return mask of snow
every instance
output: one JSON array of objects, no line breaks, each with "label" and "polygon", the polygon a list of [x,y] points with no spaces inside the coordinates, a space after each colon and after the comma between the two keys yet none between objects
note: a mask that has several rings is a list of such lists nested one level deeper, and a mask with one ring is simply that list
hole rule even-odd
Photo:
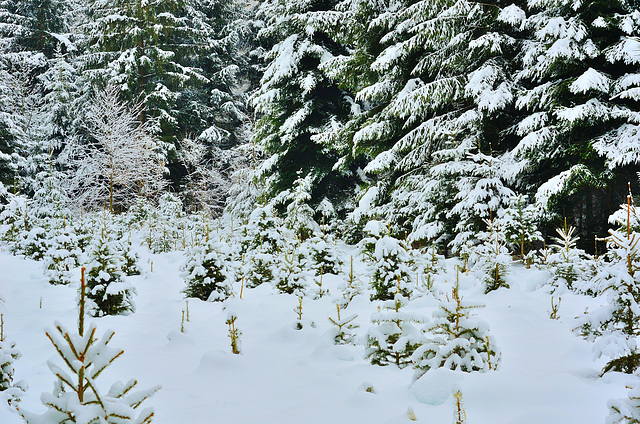
[{"label": "snow", "polygon": [[[486,305],[474,313],[489,324],[503,357],[499,371],[467,373],[439,369],[430,371],[413,383],[411,369],[373,366],[363,358],[364,345],[334,345],[329,316],[335,315],[335,305],[329,295],[318,300],[304,299],[304,318],[311,324],[294,330],[296,296],[278,294],[267,284],[244,290],[243,298],[233,297],[223,303],[189,299],[189,321],[184,323],[185,333],[180,332],[180,318],[187,305],[180,292],[185,287],[179,269],[184,260],[180,252],[153,254],[138,248],[144,270],[141,276],[127,277],[126,281],[137,289],[137,312],[126,316],[109,316],[92,320],[102,335],[110,328],[116,331],[110,345],[126,351],[100,378],[106,382],[138,378],[142,389],[162,385],[162,389],[146,403],[155,408],[154,424],[204,424],[212,421],[224,424],[263,423],[408,423],[407,410],[413,410],[419,422],[450,423],[453,407],[452,391],[461,390],[469,423],[567,424],[605,421],[608,399],[626,397],[625,387],[634,377],[612,372],[598,379],[602,361],[593,361],[592,344],[573,335],[574,317],[603,300],[567,293],[563,296],[558,320],[549,319],[549,293],[542,287],[549,273],[515,266],[507,277],[510,287],[484,295],[472,276],[461,275],[461,290],[467,301]],[[76,286],[50,286],[37,263],[0,251],[0,292],[4,300],[3,309],[6,337],[14,342],[23,356],[15,362],[16,380],[26,379],[30,387],[23,399],[21,408],[40,413],[40,392],[50,392],[53,376],[47,369],[47,360],[59,360],[43,331],[57,320],[72,329],[76,320]],[[352,301],[344,315],[357,314],[358,334],[363,335],[377,306],[361,294]],[[232,355],[225,322],[231,310],[237,318],[236,326],[241,332],[242,353]],[[430,294],[413,301],[408,312],[431,316],[438,303]],[[0,423],[17,424],[23,421],[4,404],[0,406]],[[327,276],[325,285],[335,295],[340,278]],[[356,271],[362,273],[365,265],[356,261]],[[449,262],[448,279],[456,277]]]},{"label": "snow", "polygon": [[606,76],[592,68],[589,68],[571,84],[570,89],[573,94],[581,93],[585,93],[591,90],[600,91],[604,93],[608,93],[610,89],[611,83],[610,79]]}]

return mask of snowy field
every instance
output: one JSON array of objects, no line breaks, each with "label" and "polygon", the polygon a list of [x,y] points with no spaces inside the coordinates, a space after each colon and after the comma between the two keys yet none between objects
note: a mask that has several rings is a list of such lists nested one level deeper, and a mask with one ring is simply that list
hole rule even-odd
[{"label": "snowy field", "polygon": [[[346,312],[358,315],[356,332],[361,339],[357,345],[334,345],[328,317],[336,315],[332,298],[337,292],[338,278],[326,280],[330,295],[317,300],[306,297],[303,304],[304,328],[295,329],[297,296],[280,294],[268,284],[244,290],[242,299],[237,295],[223,303],[189,300],[189,320],[181,333],[181,317],[186,305],[181,289],[185,288],[179,269],[184,260],[181,252],[153,255],[143,249],[139,251],[142,276],[126,277],[137,289],[135,314],[95,319],[99,335],[111,327],[116,333],[111,345],[126,350],[99,379],[105,391],[115,380],[139,379],[141,389],[160,384],[162,388],[146,405],[155,407],[155,424],[293,424],[360,423],[375,424],[412,422],[407,411],[413,410],[417,422],[439,424],[453,422],[454,403],[453,390],[461,390],[468,424],[570,424],[605,423],[608,399],[627,397],[626,386],[635,383],[636,377],[613,372],[600,379],[599,373],[606,359],[594,360],[591,344],[572,334],[576,317],[602,300],[567,293],[562,297],[557,320],[550,319],[551,297],[546,289],[537,288],[548,278],[546,272],[514,266],[508,275],[509,289],[503,288],[485,295],[470,276],[461,277],[461,293],[467,300],[487,305],[476,314],[488,323],[503,358],[498,371],[467,373],[433,369],[413,383],[413,369],[371,365],[364,355],[363,337],[376,306],[365,293],[353,299]],[[52,286],[46,281],[41,264],[0,251],[0,295],[6,338],[14,343],[23,356],[15,362],[15,380],[26,379],[29,388],[22,400],[21,408],[44,413],[39,394],[52,391],[54,379],[46,361],[61,362],[43,331],[58,319],[69,328],[76,327],[76,286]],[[229,309],[237,314],[237,326],[241,333],[241,355],[232,355],[226,322]],[[409,310],[430,317],[438,302],[432,294],[411,301]],[[4,404],[0,406],[0,424],[22,423],[20,416]],[[449,262],[449,281],[456,277]]]}]

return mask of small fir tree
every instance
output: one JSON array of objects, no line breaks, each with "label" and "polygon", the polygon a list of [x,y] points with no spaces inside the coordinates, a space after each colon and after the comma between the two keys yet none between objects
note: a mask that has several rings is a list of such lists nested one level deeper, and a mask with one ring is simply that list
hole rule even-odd
[{"label": "small fir tree", "polygon": [[115,315],[128,313],[134,311],[133,295],[135,292],[134,288],[125,281],[122,266],[125,260],[119,243],[108,236],[109,229],[105,227],[101,230],[88,249],[88,256],[90,261],[88,265],[89,270],[87,281],[87,296],[92,302],[90,309],[93,316]]},{"label": "small fir tree", "polygon": [[584,251],[576,247],[579,237],[574,236],[575,231],[574,227],[567,227],[565,222],[565,227],[562,229],[555,229],[560,237],[553,237],[555,243],[549,246],[551,253],[547,255],[546,262],[553,277],[548,281],[553,287],[562,288],[574,289],[577,282],[584,281],[589,279],[589,270],[586,261],[588,257]]},{"label": "small fir tree", "polygon": [[589,340],[595,341],[594,352],[599,357],[603,355],[612,358],[604,367],[603,374],[609,371],[618,371],[633,374],[640,366],[640,353],[636,340],[640,333],[640,274],[640,233],[632,230],[632,218],[637,216],[635,208],[631,203],[631,194],[627,204],[622,206],[623,214],[614,214],[611,218],[623,228],[609,231],[607,257],[609,261],[598,261],[598,267],[593,286],[596,292],[607,295],[607,303],[599,309],[590,312],[581,317],[579,326],[576,330]]},{"label": "small fir tree", "polygon": [[502,219],[505,235],[513,253],[517,254],[526,266],[530,267],[534,259],[534,254],[532,250],[532,245],[543,240],[541,233],[538,230],[538,217],[534,205],[527,205],[527,195],[516,195],[511,200],[511,207],[506,211],[505,215]]},{"label": "small fir tree", "polygon": [[328,318],[330,322],[334,326],[332,329],[335,333],[334,338],[335,344],[346,344],[350,343],[354,340],[355,336],[352,331],[353,329],[358,327],[357,324],[353,324],[353,322],[357,317],[357,315],[350,315],[344,316],[339,302],[336,303],[337,316],[335,319],[331,317]]},{"label": "small fir tree", "polygon": [[636,386],[630,390],[628,398],[611,400],[608,402],[609,414],[606,419],[606,424],[636,424],[640,423],[640,387]]},{"label": "small fir tree", "polygon": [[343,263],[340,257],[340,253],[333,242],[328,241],[326,236],[324,237],[315,236],[306,240],[305,244],[311,260],[310,266],[317,276],[321,274],[332,274],[336,275],[340,273]]},{"label": "small fir tree", "polygon": [[78,260],[81,253],[76,235],[73,233],[72,228],[66,226],[57,231],[51,241],[51,246],[44,259],[45,274],[47,275],[51,284],[71,284],[73,276],[71,271],[79,265]]},{"label": "small fir tree", "polygon": [[228,255],[228,246],[222,242],[211,240],[203,244],[199,244],[192,247],[185,252],[186,262],[182,268],[183,272],[183,277],[188,285],[183,291],[187,297],[194,297],[206,301],[222,301],[228,298],[232,293],[232,288],[231,283],[234,273],[230,266],[230,261]]},{"label": "small fir tree", "polygon": [[423,323],[424,319],[420,315],[410,313],[403,310],[409,301],[402,294],[403,290],[401,280],[398,279],[393,300],[385,300],[382,304],[382,308],[372,315],[371,319],[373,324],[366,333],[367,345],[365,352],[365,357],[369,358],[372,364],[377,365],[394,364],[401,368],[411,365],[411,358],[414,353],[424,341],[424,335],[413,325]]},{"label": "small fir tree", "polygon": [[258,250],[248,255],[249,257],[245,259],[248,265],[246,282],[246,286],[250,288],[256,287],[263,283],[270,283],[274,281],[275,265],[275,256],[259,249]]},{"label": "small fir tree", "polygon": [[308,288],[308,282],[312,279],[309,269],[307,257],[302,250],[293,247],[291,250],[283,252],[279,257],[277,272],[275,279],[276,283],[276,287],[281,293],[294,294],[300,294],[305,292]]},{"label": "small fir tree", "polygon": [[365,231],[371,235],[364,239],[361,244],[365,258],[369,264],[368,268],[371,274],[371,285],[374,292],[371,296],[371,300],[393,300],[399,286],[402,297],[409,298],[413,290],[413,283],[411,279],[411,258],[403,242],[389,235],[388,230],[383,230],[380,221],[370,221],[365,227]]},{"label": "small fir tree", "polygon": [[85,297],[84,268],[80,294],[78,328],[77,333],[69,330],[59,322],[55,321],[55,332],[48,328],[45,334],[51,342],[63,363],[62,367],[51,361],[48,366],[56,378],[53,393],[43,393],[41,399],[47,410],[43,415],[20,409],[18,411],[27,424],[93,423],[110,424],[150,424],[155,413],[152,408],[138,409],[142,403],[160,389],[159,385],[148,390],[134,391],[137,381],[133,378],[125,384],[118,382],[114,383],[105,395],[96,381],[101,373],[119,357],[123,354],[123,350],[107,346],[115,333],[109,329],[102,337],[97,337],[97,329],[94,322],[84,329]]},{"label": "small fir tree", "polygon": [[240,338],[241,332],[237,329],[235,325],[237,318],[236,314],[230,311],[227,317],[226,323],[229,327],[229,332],[228,332],[231,344],[232,352],[234,354],[240,354],[241,348]]},{"label": "small fir tree", "polygon": [[139,258],[138,254],[133,250],[131,245],[131,241],[127,239],[120,242],[120,247],[122,254],[122,270],[126,276],[140,275],[141,271],[138,264]]},{"label": "small fir tree", "polygon": [[492,370],[497,368],[502,357],[497,350],[494,338],[487,334],[489,329],[488,325],[482,321],[472,317],[471,311],[482,306],[465,302],[459,294],[459,280],[457,279],[450,298],[447,296],[445,300],[440,302],[440,306],[433,314],[433,320],[427,331],[435,336],[427,341],[414,352],[412,360],[417,371],[417,377],[434,368],[446,368],[467,372]]},{"label": "small fir tree", "polygon": [[355,272],[353,264],[353,256],[351,256],[350,261],[350,265],[348,274],[344,274],[343,281],[338,288],[342,291],[343,299],[339,303],[345,309],[351,301],[358,295],[362,293],[362,284],[359,278]]},{"label": "small fir tree", "polygon": [[0,392],[10,389],[12,387],[14,371],[13,362],[21,356],[15,346],[15,344],[6,340],[4,334],[4,315],[0,313]]},{"label": "small fir tree", "polygon": [[474,272],[485,286],[485,293],[495,290],[502,287],[509,288],[505,280],[507,270],[512,261],[511,256],[507,247],[507,241],[504,233],[502,229],[500,220],[493,219],[484,221],[487,226],[487,230],[479,233],[477,237],[481,240],[481,244],[473,249],[470,258],[473,265]]},{"label": "small fir tree", "polygon": [[287,195],[289,203],[287,207],[287,212],[285,222],[288,228],[294,231],[299,240],[304,241],[309,238],[315,233],[319,232],[320,228],[314,220],[314,211],[308,203],[311,199],[311,186],[312,176],[310,175],[305,178],[298,178],[293,184],[293,190]]}]

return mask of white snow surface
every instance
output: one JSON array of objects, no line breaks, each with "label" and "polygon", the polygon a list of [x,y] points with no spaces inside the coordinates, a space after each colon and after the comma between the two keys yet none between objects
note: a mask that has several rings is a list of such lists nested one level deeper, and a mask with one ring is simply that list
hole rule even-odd
[{"label": "white snow surface", "polygon": [[[97,380],[107,387],[117,380],[139,379],[141,389],[160,384],[163,388],[144,405],[155,407],[155,424],[336,423],[410,423],[407,412],[412,409],[419,423],[452,423],[453,390],[461,390],[468,423],[517,424],[567,424],[604,423],[609,399],[627,397],[625,386],[636,378],[617,373],[598,376],[605,359],[593,361],[592,344],[571,334],[575,319],[587,307],[594,310],[603,300],[568,293],[562,297],[558,320],[549,319],[550,293],[542,287],[549,276],[547,272],[515,266],[507,277],[511,288],[485,294],[472,276],[461,276],[461,293],[467,301],[487,305],[476,313],[489,324],[503,358],[499,371],[467,373],[433,369],[412,383],[413,370],[374,366],[364,359],[363,336],[379,303],[368,301],[368,292],[354,298],[345,314],[357,314],[359,345],[334,345],[328,317],[335,314],[334,302],[342,277],[325,276],[325,284],[332,294],[318,300],[304,299],[303,308],[306,326],[296,331],[293,308],[299,305],[296,296],[279,294],[268,284],[244,290],[243,299],[238,299],[239,287],[234,288],[236,295],[223,303],[191,300],[184,334],[180,330],[180,319],[186,303],[180,291],[185,287],[179,269],[184,260],[181,252],[153,255],[140,248],[142,276],[127,277],[127,282],[137,289],[135,314],[94,319],[99,335],[112,328],[116,333],[110,345],[126,352]],[[77,286],[49,286],[40,264],[0,251],[0,310],[4,313],[5,335],[23,355],[15,363],[15,380],[26,379],[29,385],[21,407],[36,412],[45,411],[39,399],[42,392],[50,393],[54,379],[47,367],[47,361],[61,362],[43,332],[57,320],[69,328],[75,328]],[[242,354],[232,355],[225,322],[231,310],[237,318],[236,326],[241,332]],[[429,293],[410,302],[407,312],[430,316],[439,302]],[[0,424],[18,424],[23,420],[5,404],[0,404]],[[448,261],[448,280],[455,278],[452,261]],[[365,265],[357,261],[357,272],[362,275]]]}]

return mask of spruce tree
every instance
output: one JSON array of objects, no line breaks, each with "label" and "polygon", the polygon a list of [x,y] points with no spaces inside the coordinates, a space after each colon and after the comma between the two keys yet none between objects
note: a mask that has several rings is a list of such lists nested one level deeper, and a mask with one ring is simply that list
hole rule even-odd
[{"label": "spruce tree", "polygon": [[371,300],[392,300],[399,289],[403,297],[407,298],[411,296],[414,286],[411,276],[413,274],[411,269],[412,259],[404,243],[388,234],[388,227],[378,221],[370,221],[365,228],[365,232],[371,234],[361,242],[364,257],[368,264],[368,268],[371,275],[371,288],[375,291],[371,296]]},{"label": "spruce tree", "polygon": [[639,104],[632,93],[637,85],[634,79],[636,56],[632,52],[638,44],[629,35],[637,33],[637,25],[631,17],[635,11],[635,5],[622,1],[574,3],[569,1],[545,1],[530,3],[525,21],[515,23],[530,33],[530,39],[523,46],[520,69],[514,76],[523,88],[517,95],[516,106],[525,115],[515,127],[519,141],[512,151],[525,167],[519,177],[521,187],[529,193],[535,193],[536,203],[547,212],[543,215],[545,227],[551,230],[560,223],[563,215],[575,218],[576,232],[587,244],[596,235],[606,232],[606,219],[612,212],[610,199],[623,199],[625,194],[618,189],[636,173],[631,165],[638,161],[637,148],[628,141],[637,131],[635,122]]},{"label": "spruce tree", "polygon": [[206,82],[206,78],[194,62],[195,55],[199,53],[200,39],[188,16],[187,2],[183,0],[162,0],[153,2],[118,0],[107,0],[90,4],[89,10],[89,22],[86,26],[87,52],[79,59],[84,66],[83,78],[97,89],[101,89],[108,85],[116,86],[122,93],[126,101],[143,101],[144,107],[139,116],[139,120],[152,122],[156,131],[165,142],[174,143],[179,135],[184,119],[178,112],[177,108],[183,97],[190,89]]},{"label": "spruce tree", "polygon": [[331,62],[327,65],[328,71],[357,89],[356,99],[360,107],[344,130],[341,139],[351,151],[367,155],[370,160],[364,171],[376,186],[377,192],[374,201],[375,214],[391,221],[394,232],[408,234],[409,241],[437,243],[441,249],[449,247],[456,251],[482,226],[482,219],[502,215],[513,192],[508,187],[514,161],[509,154],[510,142],[506,132],[511,123],[508,113],[513,104],[515,86],[509,76],[514,68],[514,58],[517,51],[515,39],[499,29],[502,24],[497,19],[502,5],[492,3],[490,7],[471,1],[440,2],[416,1],[385,4],[363,1],[343,2],[349,24],[360,32],[351,37],[363,40],[350,58]]},{"label": "spruce tree", "polygon": [[308,181],[310,198],[309,204],[316,206],[325,195],[331,200],[345,198],[345,191],[350,191],[354,176],[340,171],[335,167],[338,158],[334,145],[322,142],[322,134],[344,121],[349,111],[349,105],[345,93],[320,70],[321,65],[334,56],[342,52],[341,46],[333,41],[322,28],[320,14],[333,9],[334,2],[290,2],[282,0],[270,0],[262,3],[257,14],[266,23],[259,35],[270,52],[266,56],[266,66],[259,88],[253,97],[252,102],[259,117],[256,127],[254,141],[263,147],[267,158],[258,170],[258,175],[266,180],[266,198],[272,198],[294,186],[295,181],[300,178]]}]

